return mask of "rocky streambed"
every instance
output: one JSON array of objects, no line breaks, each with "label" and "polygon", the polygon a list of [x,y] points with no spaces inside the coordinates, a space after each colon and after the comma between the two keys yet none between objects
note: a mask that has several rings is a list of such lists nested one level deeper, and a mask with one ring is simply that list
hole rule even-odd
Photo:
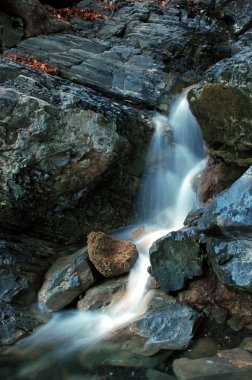
[{"label": "rocky streambed", "polygon": [[[251,3],[247,0],[222,2],[213,10],[206,2],[162,1],[117,1],[115,9],[103,8],[103,2],[84,1],[75,4],[79,9],[92,8],[104,16],[91,21],[70,17],[73,32],[40,36],[24,39],[22,20],[1,13],[4,54],[0,59],[0,232],[0,308],[1,377],[8,379],[50,378],[59,379],[214,379],[251,379],[252,277],[252,221],[251,124],[252,60]],[[157,241],[150,249],[150,274],[143,300],[143,309],[140,316],[116,331],[95,347],[95,351],[83,352],[55,364],[50,356],[43,351],[49,367],[42,370],[36,365],[41,349],[28,350],[24,338],[52,316],[36,307],[37,299],[53,313],[60,310],[107,311],[125,296],[128,273],[138,255],[134,244],[108,236],[103,233],[131,224],[136,218],[134,205],[152,132],[152,117],[156,112],[166,114],[173,98],[191,84],[187,100],[201,128],[208,156],[208,166],[194,184],[203,202],[201,208],[189,214],[181,230],[170,233]],[[13,60],[12,56],[29,57],[57,68],[58,76],[53,76]],[[144,232],[133,228],[129,239],[133,241]]]}]

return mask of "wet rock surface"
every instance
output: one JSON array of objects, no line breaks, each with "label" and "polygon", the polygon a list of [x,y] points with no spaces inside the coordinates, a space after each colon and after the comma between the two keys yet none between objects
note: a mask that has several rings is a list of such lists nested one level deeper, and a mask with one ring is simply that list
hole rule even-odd
[{"label": "wet rock surface", "polygon": [[[241,175],[251,163],[251,67],[250,2],[246,0],[230,1],[225,5],[215,2],[216,19],[207,21],[206,2],[195,2],[119,1],[114,8],[102,9],[103,3],[87,0],[78,3],[79,8],[92,7],[105,17],[88,22],[70,17],[73,33],[36,37],[19,42],[23,32],[22,22],[18,22],[13,36],[5,17],[3,44],[6,52],[31,57],[58,67],[61,78],[49,76],[5,58],[0,57],[0,179],[1,183],[0,208],[0,225],[11,228],[12,236],[1,235],[0,250],[0,344],[8,345],[30,332],[41,320],[27,306],[34,300],[45,273],[57,256],[55,246],[41,240],[21,238],[19,232],[66,244],[81,242],[90,231],[109,230],[128,222],[133,198],[138,186],[145,154],[145,146],[150,134],[148,119],[155,109],[167,111],[172,96],[188,85],[205,78],[189,95],[191,106],[204,132],[210,158],[209,186],[205,184],[206,202]],[[153,274],[167,293],[190,285],[178,298],[183,304],[156,286],[148,290],[144,297],[140,317],[130,325],[117,332],[95,352],[81,358],[70,370],[50,368],[54,380],[93,379],[118,379],[157,380],[174,378],[170,369],[174,350],[183,350],[190,344],[199,320],[198,308],[211,320],[210,329],[220,321],[225,325],[227,319],[232,331],[239,331],[244,326],[251,327],[251,256],[251,170],[241,180],[204,209],[191,215],[187,222],[190,226],[158,242],[151,255]],[[85,291],[77,306],[82,310],[110,310],[125,297],[126,281],[124,277],[110,280],[86,290],[94,281],[85,256],[76,254],[59,259],[49,271],[49,279],[40,292],[41,300],[54,310],[59,310]],[[178,378],[206,378],[201,369],[215,368],[213,373],[207,373],[207,378],[240,379],[251,374],[251,360],[242,349],[212,357],[214,365],[206,358],[199,361],[181,359],[174,366]],[[16,380],[34,377],[14,370],[17,360],[8,362],[6,355],[1,359],[1,374],[6,379]],[[128,251],[122,242],[123,253],[117,262],[122,267],[112,268],[103,262],[104,275],[117,275],[125,272],[125,263],[120,260]],[[203,273],[202,262],[203,256],[217,275],[220,282],[206,278],[189,282]],[[38,380],[43,380],[49,376],[41,371],[35,375]],[[127,272],[136,258],[134,252],[127,266]],[[184,253],[183,259],[178,260],[180,253]],[[17,43],[16,49],[8,49]],[[25,360],[25,371],[29,367]]]},{"label": "wet rock surface", "polygon": [[[119,3],[119,9],[108,19],[99,19],[88,28],[83,20],[72,19],[71,23],[78,35],[69,34],[50,36],[40,36],[22,41],[15,51],[24,56],[28,52],[41,61],[46,61],[52,66],[57,66],[60,70],[63,77],[99,90],[109,94],[145,103],[150,106],[163,106],[168,91],[174,91],[177,86],[189,83],[198,77],[199,73],[220,59],[230,54],[227,33],[219,34],[197,24],[186,24],[181,18],[181,13],[176,4],[161,8],[159,4],[151,1],[134,3],[130,2]],[[88,6],[104,14],[102,5],[93,1],[88,2]],[[86,7],[86,2],[77,4],[81,10]],[[202,60],[197,60],[200,54]]]},{"label": "wet rock surface", "polygon": [[129,272],[131,268],[137,260],[138,256],[138,252],[136,248],[135,244],[130,242],[116,239],[107,235],[102,232],[92,232],[87,236],[88,247],[87,245],[89,259],[100,273],[105,277],[109,277],[118,276]]},{"label": "wet rock surface", "polygon": [[103,309],[107,306],[111,304],[111,302],[115,302],[115,299],[118,300],[124,296],[126,291],[127,286],[128,278],[123,276],[116,279],[108,280],[99,285],[95,286],[88,290],[86,292],[83,298],[79,301],[77,306],[79,310],[83,311],[86,310],[92,310]]},{"label": "wet rock surface", "polygon": [[[250,62],[251,58],[252,35],[251,30],[249,30],[232,43],[232,56],[220,61],[208,69],[204,76],[204,80],[189,92],[188,97],[190,107],[200,125],[209,155],[208,175],[203,175],[201,183],[202,188],[207,181],[208,185],[202,193],[202,197],[204,201],[211,199],[211,195],[215,195],[232,184],[251,164],[251,122],[252,118],[251,109],[251,102],[252,74]],[[206,194],[211,186],[211,177],[216,181],[210,194]],[[233,1],[230,7],[238,5]]]},{"label": "wet rock surface", "polygon": [[165,306],[151,310],[145,314],[136,321],[131,324],[130,330],[135,334],[146,339],[145,350],[154,352],[162,349],[171,350],[183,350],[188,346],[194,334],[199,317],[198,312],[190,307],[176,303],[171,305]]},{"label": "wet rock surface", "polygon": [[22,306],[17,304],[8,304],[0,301],[0,314],[1,318],[0,325],[0,345],[10,345],[29,333],[37,326],[39,322],[32,313],[29,307]]},{"label": "wet rock surface", "polygon": [[180,292],[178,297],[180,302],[195,306],[198,309],[203,310],[207,315],[209,312],[209,306],[212,314],[222,313],[224,320],[232,318],[240,328],[251,325],[252,321],[252,298],[251,294],[239,292],[235,292],[229,289],[214,276],[208,276],[191,282],[187,290]]},{"label": "wet rock surface", "polygon": [[62,309],[69,304],[82,293],[88,289],[95,281],[95,279],[88,263],[88,256],[84,249],[74,254],[67,256],[61,257],[55,261],[45,275],[45,280],[38,294],[38,301],[42,304],[46,306],[49,311],[57,311]]},{"label": "wet rock surface", "polygon": [[176,291],[182,289],[185,285],[187,280],[202,274],[202,258],[200,248],[196,238],[195,230],[190,230],[172,233],[171,233],[155,242],[150,251],[151,273],[163,289],[167,292]]},{"label": "wet rock surface", "polygon": [[179,359],[174,361],[173,366],[174,371],[176,375],[179,380],[200,379],[215,379],[216,377],[224,380],[228,378],[233,380],[237,379],[242,379],[246,380],[252,375],[252,371],[251,367],[252,363],[252,355],[244,350],[239,349],[238,349],[220,351],[217,356],[212,356],[208,358],[197,359],[193,360],[185,359]]}]

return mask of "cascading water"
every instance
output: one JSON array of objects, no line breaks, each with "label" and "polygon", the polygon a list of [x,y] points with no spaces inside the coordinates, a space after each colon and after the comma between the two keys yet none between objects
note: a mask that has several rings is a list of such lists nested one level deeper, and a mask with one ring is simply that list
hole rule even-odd
[{"label": "cascading water", "polygon": [[[89,349],[106,337],[114,330],[128,323],[136,317],[144,312],[144,306],[142,302],[148,276],[147,269],[149,262],[148,255],[149,249],[153,242],[170,231],[182,227],[184,219],[190,209],[197,207],[197,198],[193,189],[193,179],[204,166],[204,154],[202,137],[196,121],[189,109],[185,92],[173,105],[169,117],[159,116],[154,118],[155,130],[150,146],[144,178],[139,197],[139,208],[140,219],[138,226],[143,225],[144,233],[135,242],[139,252],[139,259],[129,277],[127,295],[106,313],[98,312],[86,312],[74,311],[54,314],[48,322],[42,326],[29,337],[21,342],[21,349],[30,353],[36,349],[42,349],[42,355],[36,365],[36,370],[46,367],[51,362],[79,350]],[[125,232],[116,236],[125,237]],[[27,375],[24,367],[23,377]]]}]

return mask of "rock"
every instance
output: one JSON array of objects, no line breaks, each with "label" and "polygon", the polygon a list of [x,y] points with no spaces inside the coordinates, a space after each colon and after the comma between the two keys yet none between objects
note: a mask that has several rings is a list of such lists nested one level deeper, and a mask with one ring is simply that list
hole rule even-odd
[{"label": "rock", "polygon": [[230,17],[230,18],[233,23],[233,27],[236,34],[239,35],[243,33],[250,28],[251,28],[252,16],[252,8],[251,1],[249,0],[242,0],[234,1],[235,0],[231,1],[223,7],[224,13],[224,17]]},{"label": "rock", "polygon": [[[118,175],[119,165],[121,174],[123,162],[129,160],[127,155],[137,142],[137,134],[142,135],[142,127],[136,129],[137,120],[134,116],[134,124],[126,110],[90,90],[50,76],[38,71],[34,71],[12,61],[0,57],[0,81],[2,85],[0,95],[0,120],[1,142],[0,177],[2,186],[0,216],[0,225],[15,228],[46,239],[70,243],[83,240],[83,235],[94,226],[101,225],[110,229],[118,217],[118,224],[129,211],[129,202],[122,202],[118,193],[126,191],[133,198],[136,188],[130,190],[127,184],[131,179],[130,174]],[[89,193],[102,179],[110,184],[105,188],[96,190],[96,198],[90,199]],[[109,193],[109,186],[114,186],[113,195]],[[129,132],[134,126],[134,132],[132,136]],[[126,184],[122,191],[122,181]],[[131,138],[134,144],[128,143]],[[115,181],[111,180],[112,174]]]},{"label": "rock", "polygon": [[252,353],[252,337],[247,337],[243,339],[240,345],[241,348]]},{"label": "rock", "polygon": [[109,277],[118,276],[129,272],[131,268],[136,261],[138,257],[138,253],[135,244],[129,242],[116,239],[112,237],[106,235],[102,232],[92,232],[87,236],[88,246],[88,252],[89,258],[99,272],[105,277]]},{"label": "rock", "polygon": [[205,210],[199,219],[197,225],[200,231],[208,231],[208,233],[212,230],[216,228],[226,234],[229,229],[228,235],[232,237],[232,230],[249,230],[252,224],[252,166],[251,166],[232,186],[217,196],[209,206]]},{"label": "rock", "polygon": [[206,249],[214,270],[221,282],[233,289],[251,292],[252,288],[251,270],[252,270],[251,250],[252,200],[252,167],[250,167],[241,178],[236,181],[232,186],[217,196],[211,204],[207,207],[198,221],[197,225],[198,229],[205,232],[207,236],[206,241]]},{"label": "rock", "polygon": [[12,47],[17,45],[23,39],[24,35],[23,21],[21,19],[13,17],[2,12],[0,12],[0,43],[2,42],[3,49]]},{"label": "rock", "polygon": [[242,290],[243,291],[252,293],[252,280],[251,276],[252,266],[252,262],[251,241],[250,234],[231,239],[227,237],[225,239],[222,237],[218,238],[208,237],[206,241],[206,249],[211,262],[212,266],[220,281],[236,291]]},{"label": "rock", "polygon": [[207,357],[216,355],[217,351],[218,348],[216,343],[211,338],[207,337],[203,338],[201,338],[197,339],[195,343],[186,351],[184,355],[188,358],[191,359],[197,359],[201,357]]},{"label": "rock", "polygon": [[2,302],[0,304],[0,315],[1,319],[0,328],[0,345],[8,345],[12,344],[22,337],[26,335],[32,331],[34,327],[38,326],[38,322],[32,314],[28,307],[23,306],[19,305],[12,305]]},{"label": "rock", "polygon": [[50,268],[46,274],[44,283],[38,294],[38,299],[40,303],[45,305],[50,311],[59,311],[70,303],[83,292],[89,288],[95,281],[95,280],[87,260],[88,256],[84,250],[80,250],[74,254],[68,256],[60,257]]},{"label": "rock", "polygon": [[[90,22],[87,28],[87,22],[76,18],[71,21],[75,34],[70,34],[47,36],[40,36],[22,41],[15,50],[9,50],[8,52],[25,55],[29,52],[37,59],[59,68],[63,77],[96,89],[111,96],[146,104],[149,107],[164,107],[170,97],[168,93],[177,92],[179,88],[198,80],[201,72],[220,59],[229,55],[230,49],[228,42],[229,36],[226,32],[219,33],[213,32],[199,22],[189,25],[181,21],[181,13],[176,4],[170,7],[163,8],[151,1],[133,3],[129,2],[118,2],[119,8],[115,13],[110,11],[104,12],[101,5],[94,2],[91,8],[106,15],[103,19],[98,19]],[[91,1],[85,1],[78,4],[79,8],[83,9],[90,6]]]},{"label": "rock", "polygon": [[52,244],[38,239],[30,238],[26,236],[19,236],[1,231],[0,234],[0,302],[11,303],[16,303],[24,305],[28,305],[36,300],[38,291],[42,284],[44,275],[47,270],[54,259],[56,255],[56,247]]},{"label": "rock", "polygon": [[252,371],[251,367],[252,363],[252,355],[241,349],[238,348],[234,349],[220,351],[217,355],[213,357],[191,360],[183,358],[175,360],[173,363],[173,369],[176,375],[179,380],[191,380],[195,379],[202,380],[213,380],[217,378],[223,380],[227,379],[237,380],[242,379],[246,380],[252,375]]},{"label": "rock", "polygon": [[121,277],[116,279],[108,280],[99,285],[95,286],[88,290],[86,292],[84,296],[78,303],[78,309],[82,311],[88,310],[92,310],[103,309],[107,306],[111,304],[111,302],[115,303],[114,298],[118,300],[120,296],[125,295],[128,277]]},{"label": "rock", "polygon": [[144,347],[144,350],[156,352],[162,349],[169,350],[183,350],[188,346],[194,334],[199,318],[199,313],[187,305],[175,304],[168,305],[150,310],[130,325],[130,330],[135,334],[147,340]]},{"label": "rock", "polygon": [[213,308],[212,312],[217,313],[224,310],[227,314],[225,317],[231,317],[235,322],[241,326],[249,326],[252,322],[252,295],[243,293],[231,291],[216,278],[216,276],[205,276],[204,278],[196,280],[190,283],[189,289],[179,293],[179,301],[194,306],[198,309],[205,309],[209,307]]},{"label": "rock", "polygon": [[153,369],[148,369],[146,372],[147,380],[176,380],[176,378],[175,377],[160,371]]},{"label": "rock", "polygon": [[167,292],[176,291],[182,289],[185,285],[187,280],[202,274],[202,259],[199,245],[196,239],[195,232],[193,229],[171,233],[155,242],[151,248],[150,251],[151,273],[163,289]]},{"label": "rock", "polygon": [[[213,195],[229,186],[252,164],[251,151],[251,126],[252,114],[251,110],[252,86],[252,72],[251,67],[248,63],[252,58],[251,48],[252,40],[252,36],[251,32],[247,32],[238,39],[233,45],[233,56],[222,60],[211,67],[205,73],[204,80],[194,87],[188,94],[188,98],[191,110],[197,119],[202,131],[204,141],[205,141],[210,158],[211,169],[216,168],[212,174],[218,182],[214,184]],[[207,194],[208,188],[204,183],[206,182],[206,175],[203,175],[201,183]],[[208,199],[209,195],[203,193],[203,198]],[[233,7],[236,2],[231,2]],[[218,106],[222,103],[222,107]]]}]

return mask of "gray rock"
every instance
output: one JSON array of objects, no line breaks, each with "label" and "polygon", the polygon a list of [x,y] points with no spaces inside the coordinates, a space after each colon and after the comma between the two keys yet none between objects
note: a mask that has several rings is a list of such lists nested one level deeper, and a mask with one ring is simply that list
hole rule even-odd
[{"label": "gray rock", "polygon": [[212,266],[220,281],[222,283],[235,290],[240,290],[252,293],[252,243],[251,234],[249,234],[233,239],[221,237],[220,238],[208,237],[206,240],[206,250],[211,262]]},{"label": "gray rock", "polygon": [[171,233],[155,242],[151,248],[150,251],[151,273],[163,289],[167,292],[179,290],[183,288],[187,280],[202,274],[202,259],[199,245],[196,239],[196,233],[194,229],[189,229],[184,231],[182,230],[175,233]]},{"label": "gray rock", "polygon": [[111,304],[111,302],[115,302],[115,299],[118,300],[121,293],[122,297],[125,293],[128,278],[124,276],[114,279],[105,281],[103,283],[93,287],[91,289],[87,290],[84,296],[78,303],[78,309],[82,311],[87,310],[95,310],[103,308]]},{"label": "gray rock", "polygon": [[83,292],[89,288],[95,281],[95,280],[87,260],[88,258],[86,251],[83,249],[71,255],[62,257],[55,261],[46,274],[44,283],[38,294],[38,299],[40,303],[45,305],[50,311],[55,311],[60,310],[70,303]]},{"label": "gray rock", "polygon": [[146,339],[145,348],[147,350],[153,350],[154,352],[162,349],[169,350],[183,350],[188,346],[193,336],[199,317],[199,313],[187,305],[175,304],[168,305],[149,311],[130,325],[130,330],[135,334]]},{"label": "gray rock", "polygon": [[199,218],[197,226],[202,231],[210,231],[216,228],[231,237],[235,235],[241,230],[247,231],[251,230],[252,220],[252,165],[232,186],[218,195],[213,202],[210,203],[203,213],[203,215]]},{"label": "gray rock", "polygon": [[37,292],[42,285],[44,274],[50,265],[56,255],[54,246],[53,245],[38,239],[34,239],[23,236],[18,236],[0,231],[0,302],[7,302],[5,303],[15,302],[20,304],[27,305],[36,300]]},{"label": "gray rock", "polygon": [[203,358],[192,360],[183,358],[175,360],[173,363],[173,369],[176,375],[179,380],[210,380],[219,379],[224,380],[228,379],[237,380],[241,379],[246,380],[250,378],[252,374],[251,364],[252,366],[252,355],[242,349],[236,348],[236,349],[220,351],[216,356],[212,356],[208,358]]},{"label": "gray rock", "polygon": [[1,302],[0,305],[0,345],[8,345],[12,344],[22,337],[26,335],[33,330],[33,328],[37,326],[38,322],[29,309],[29,308],[23,306],[17,305],[11,305]]},{"label": "gray rock", "polygon": [[2,45],[4,49],[12,47],[17,45],[23,39],[24,35],[23,21],[21,19],[13,17],[2,12],[0,12],[0,26],[2,30],[2,34],[0,30],[0,43],[2,40]]}]

